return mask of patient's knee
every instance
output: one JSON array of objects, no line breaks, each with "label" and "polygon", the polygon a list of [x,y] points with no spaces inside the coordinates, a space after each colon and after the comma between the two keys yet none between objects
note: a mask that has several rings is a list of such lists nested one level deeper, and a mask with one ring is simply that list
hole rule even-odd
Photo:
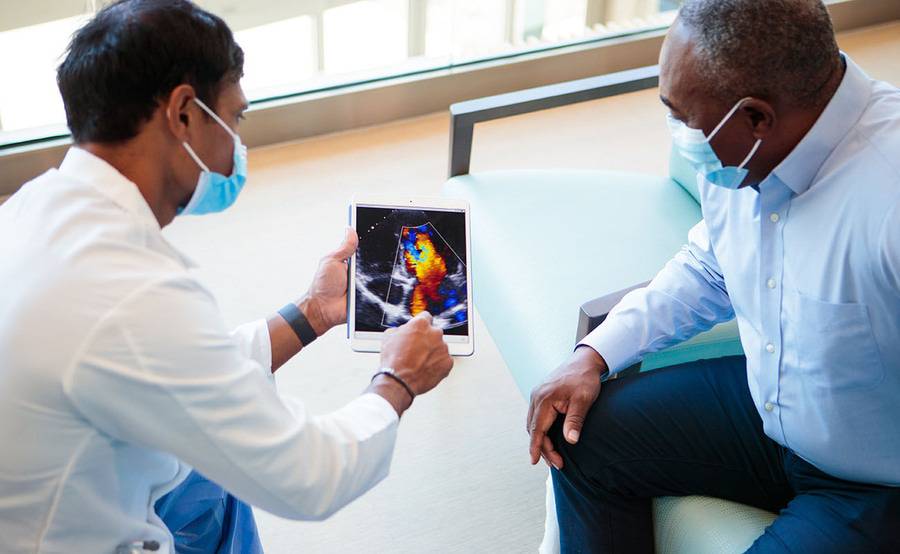
[{"label": "patient's knee", "polygon": [[[560,416],[547,433],[564,462],[562,473],[574,484],[583,484],[595,490],[605,490],[615,494],[619,479],[615,474],[625,468],[619,467],[630,457],[626,454],[634,449],[635,444],[630,444],[635,438],[633,433],[621,432],[623,421],[614,421],[616,417],[610,411],[596,405],[588,413],[577,444],[570,444],[563,436],[564,415]],[[620,416],[627,417],[627,413]]]}]

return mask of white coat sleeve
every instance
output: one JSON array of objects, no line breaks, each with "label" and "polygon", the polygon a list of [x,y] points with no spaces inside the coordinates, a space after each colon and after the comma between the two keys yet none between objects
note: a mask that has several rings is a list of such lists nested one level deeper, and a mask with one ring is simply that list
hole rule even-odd
[{"label": "white coat sleeve", "polygon": [[244,324],[238,327],[230,333],[244,356],[257,362],[264,375],[274,382],[274,375],[272,371],[272,359],[271,340],[268,329],[268,322],[263,319]]},{"label": "white coat sleeve", "polygon": [[80,362],[64,375],[64,390],[77,410],[100,431],[116,439],[171,453],[243,500],[279,516],[294,519],[323,520],[374,486],[389,473],[399,416],[384,398],[366,393],[335,412],[321,417],[310,417],[301,402],[279,396],[256,359],[247,356],[239,343],[226,329],[212,296],[196,282],[186,277],[163,280],[133,294],[96,326]]},{"label": "white coat sleeve", "polygon": [[658,351],[688,339],[718,323],[732,319],[734,312],[721,271],[715,256],[705,222],[701,221],[689,232],[688,243],[662,270],[647,287],[630,292],[611,311],[606,320],[578,344],[591,347],[603,357],[613,374],[637,362],[647,353]]}]

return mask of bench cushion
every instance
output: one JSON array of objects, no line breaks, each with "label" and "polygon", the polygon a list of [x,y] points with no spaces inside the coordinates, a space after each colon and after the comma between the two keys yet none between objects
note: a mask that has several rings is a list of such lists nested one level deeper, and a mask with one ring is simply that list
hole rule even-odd
[{"label": "bench cushion", "polygon": [[720,499],[700,496],[668,497],[654,499],[654,534],[657,554],[738,554],[745,551],[777,516],[764,510]]},{"label": "bench cushion", "polygon": [[[778,515],[756,508],[721,499],[699,496],[661,497],[653,499],[653,525],[656,554],[737,554],[745,551]],[[560,537],[552,481],[548,474],[546,485],[546,515],[544,536],[538,554],[560,554]]]},{"label": "bench cushion", "polygon": [[671,177],[686,191],[691,195],[698,204],[700,203],[699,191],[697,181],[697,172],[691,164],[673,148],[670,154],[669,168]]}]

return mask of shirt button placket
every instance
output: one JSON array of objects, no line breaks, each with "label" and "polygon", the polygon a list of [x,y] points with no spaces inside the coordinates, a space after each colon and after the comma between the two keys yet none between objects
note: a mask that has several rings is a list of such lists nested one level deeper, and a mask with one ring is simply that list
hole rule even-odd
[{"label": "shirt button placket", "polygon": [[[765,416],[775,417],[776,402],[780,394],[780,373],[781,301],[781,289],[784,249],[782,241],[782,213],[786,208],[790,197],[784,195],[788,192],[772,182],[771,186],[761,187],[759,200],[761,213],[764,214],[761,225],[759,268],[764,277],[761,283],[760,303],[763,335],[763,356],[760,362],[763,377],[761,391],[763,397],[769,399],[761,407]],[[783,431],[777,420],[771,423],[778,434],[783,435]]]}]

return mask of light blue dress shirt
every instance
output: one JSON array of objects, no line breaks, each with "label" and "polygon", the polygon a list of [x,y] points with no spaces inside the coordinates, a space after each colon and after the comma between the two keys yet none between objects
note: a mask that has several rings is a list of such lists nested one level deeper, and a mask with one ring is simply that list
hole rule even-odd
[{"label": "light blue dress shirt", "polygon": [[628,294],[603,324],[581,342],[600,352],[614,373],[636,362],[645,354],[679,343],[717,323],[736,318],[747,363],[749,387],[768,436],[829,474],[849,480],[900,486],[900,89],[872,80],[846,56],[847,67],[842,83],[814,126],[783,162],[756,188],[729,190],[699,181],[703,220],[689,232],[688,243],[646,288]]}]

